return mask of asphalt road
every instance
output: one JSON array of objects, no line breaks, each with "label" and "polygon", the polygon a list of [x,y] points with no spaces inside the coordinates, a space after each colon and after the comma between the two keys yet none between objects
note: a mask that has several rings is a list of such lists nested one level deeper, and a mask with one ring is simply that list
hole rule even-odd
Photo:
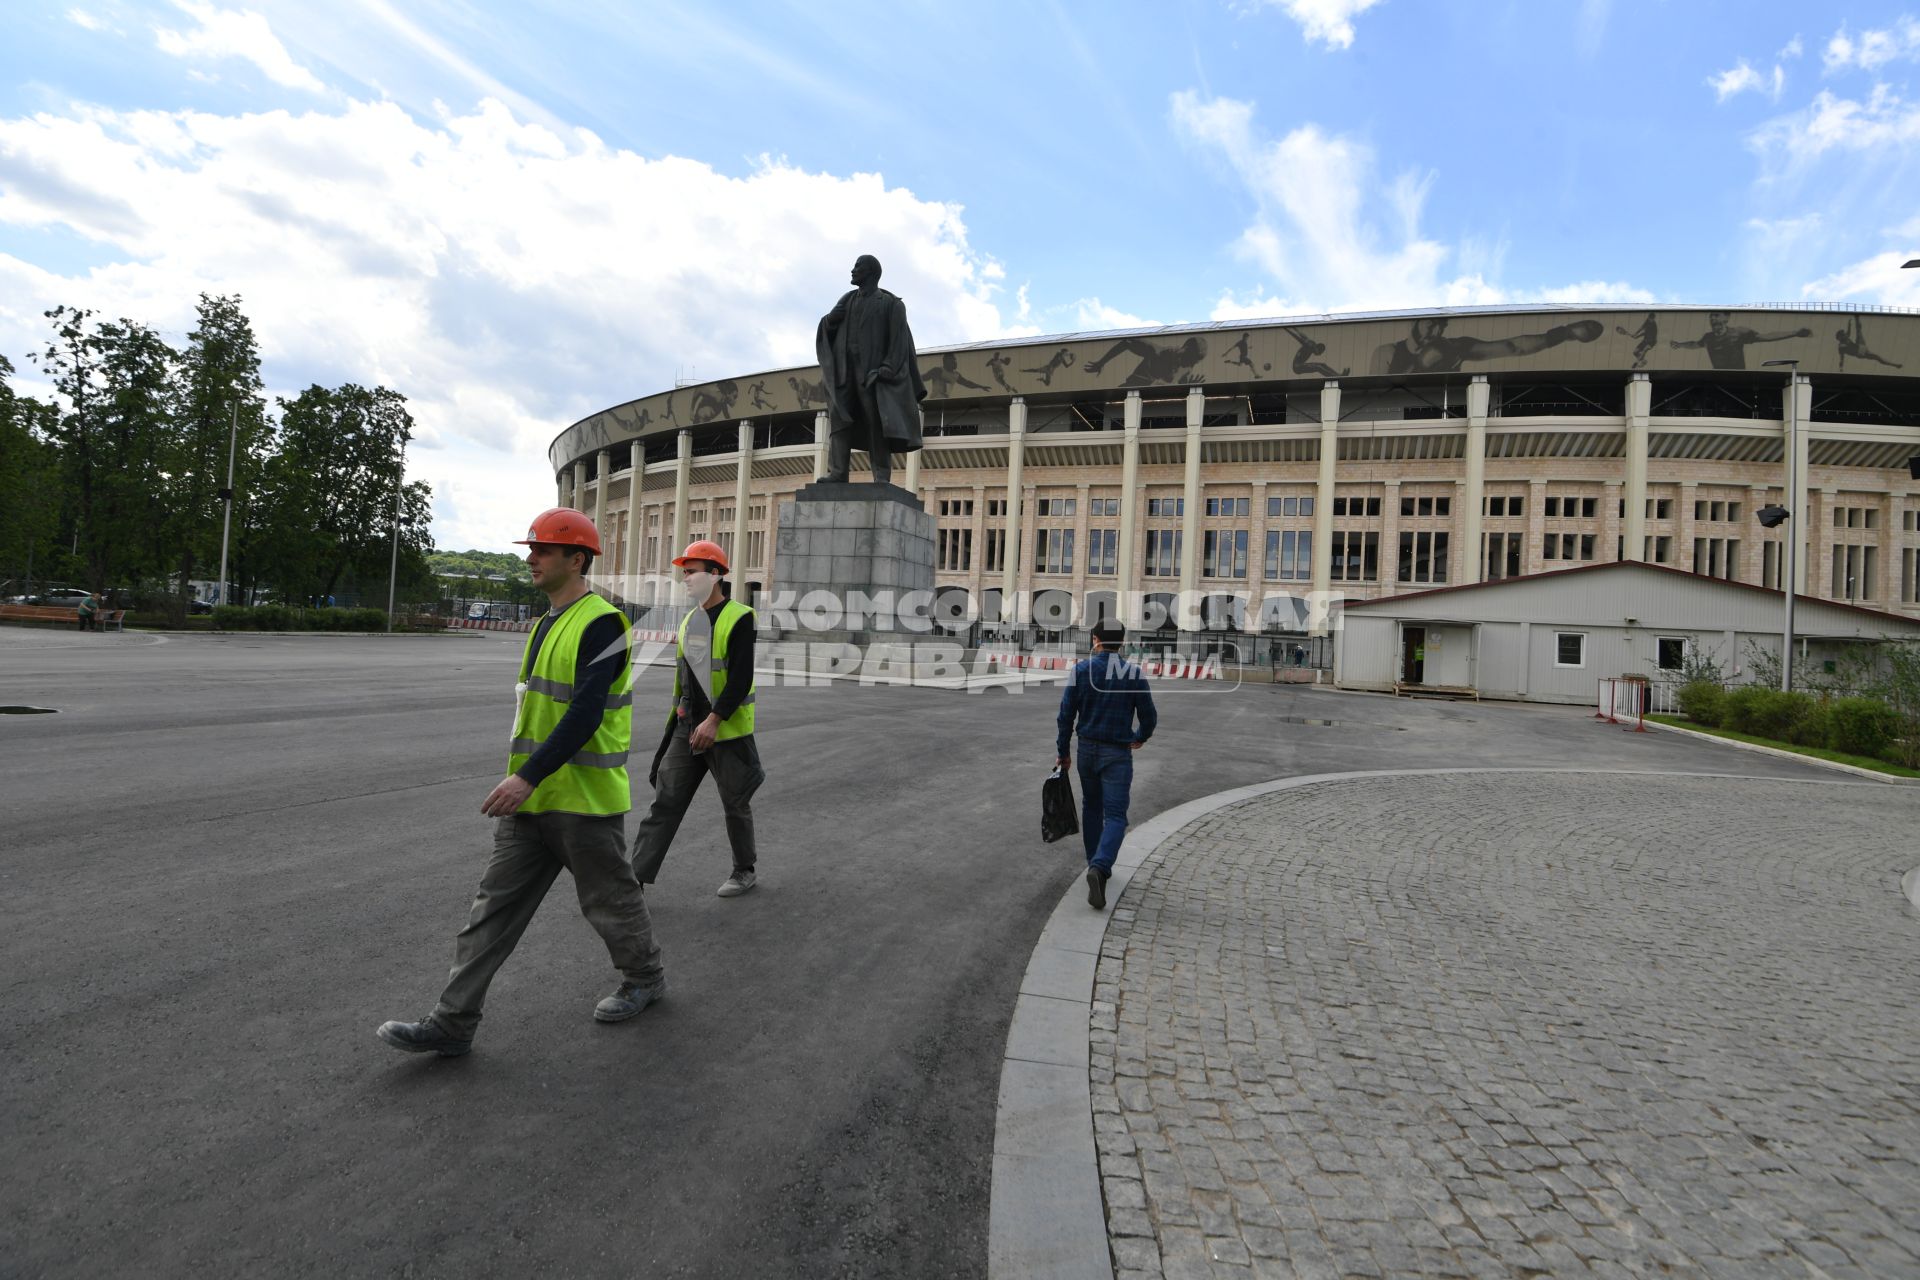
[{"label": "asphalt road", "polygon": [[[616,977],[563,879],[495,984],[473,1055],[452,1061],[399,1055],[373,1037],[378,1022],[431,1010],[491,840],[477,805],[503,770],[518,636],[391,637],[86,636],[0,628],[0,703],[53,706],[59,715],[0,716],[0,938],[1,1272],[11,1275],[983,1276],[995,1100],[1005,1033],[1022,971],[1045,917],[1076,877],[1079,850],[1038,841],[1038,786],[1052,758],[1053,692],[761,687],[760,889],[735,901],[713,896],[729,867],[716,798],[703,792],[650,899],[672,995],[631,1023],[599,1026],[589,1014]],[[1472,763],[1832,777],[1723,748],[1600,726],[1575,708],[1414,703],[1288,687],[1166,691],[1160,733],[1138,758],[1134,818],[1234,785],[1292,774]],[[667,672],[638,677],[639,724],[665,711]]]}]

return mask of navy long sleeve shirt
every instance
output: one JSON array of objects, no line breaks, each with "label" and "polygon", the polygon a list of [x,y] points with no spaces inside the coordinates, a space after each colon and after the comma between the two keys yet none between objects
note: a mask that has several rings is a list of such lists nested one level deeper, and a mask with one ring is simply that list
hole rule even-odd
[{"label": "navy long sleeve shirt", "polygon": [[1113,653],[1100,653],[1077,663],[1062,694],[1057,723],[1057,756],[1066,756],[1077,724],[1082,739],[1122,745],[1148,741],[1157,726],[1157,714],[1147,681],[1138,666]]}]

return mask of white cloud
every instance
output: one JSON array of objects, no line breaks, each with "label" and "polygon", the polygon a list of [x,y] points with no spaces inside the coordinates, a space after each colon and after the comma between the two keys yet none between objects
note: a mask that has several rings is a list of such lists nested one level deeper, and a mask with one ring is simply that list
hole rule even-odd
[{"label": "white cloud", "polygon": [[[1857,298],[1879,305],[1920,308],[1920,269],[1904,269],[1902,264],[1917,256],[1912,250],[1892,250],[1849,264],[1830,274],[1804,284],[1800,295],[1808,300],[1835,301]],[[1920,244],[1920,218],[1894,233],[1910,244]]]},{"label": "white cloud", "polygon": [[493,547],[553,496],[544,450],[578,416],[671,386],[676,369],[693,366],[706,377],[811,362],[815,321],[844,287],[853,257],[871,251],[885,263],[887,285],[905,299],[923,347],[1003,335],[996,266],[970,246],[959,209],[888,185],[878,174],[822,175],[769,158],[737,177],[690,159],[640,157],[579,130],[557,135],[493,101],[425,125],[392,104],[351,102],[339,110],[235,115],[83,109],[0,120],[0,225],[62,228],[98,245],[111,264],[60,276],[0,253],[0,350],[18,358],[44,341],[43,309],[61,302],[183,333],[199,292],[239,293],[260,337],[271,386],[381,382],[407,394],[420,427],[408,466],[436,486],[436,538],[444,545]]},{"label": "white cloud", "polygon": [[1805,49],[1802,37],[1797,33],[1786,45],[1781,48],[1776,56],[1781,60],[1792,60],[1803,56]]},{"label": "white cloud", "polygon": [[68,10],[66,15],[69,21],[89,31],[99,31],[104,29],[105,24],[91,13],[76,7]]},{"label": "white cloud", "polygon": [[1750,135],[1750,144],[1765,157],[1797,164],[1809,163],[1830,151],[1864,151],[1903,147],[1920,140],[1920,106],[1906,102],[1887,85],[1876,85],[1866,101],[1839,97],[1823,89],[1806,109],[1769,121]]},{"label": "white cloud", "polygon": [[1355,40],[1354,18],[1377,4],[1382,0],[1257,0],[1261,4],[1279,9],[1301,27],[1303,36],[1308,43],[1320,42],[1331,48],[1350,48]]},{"label": "white cloud", "polygon": [[1741,59],[1734,67],[1709,77],[1707,83],[1714,88],[1718,100],[1722,102],[1743,92],[1761,90],[1764,83],[1760,75],[1745,59]]},{"label": "white cloud", "polygon": [[175,7],[194,19],[198,25],[186,32],[157,26],[154,31],[157,46],[165,53],[180,58],[214,60],[234,57],[250,63],[276,84],[317,94],[325,94],[325,86],[313,73],[295,61],[271,29],[266,19],[255,11],[220,9],[207,0],[173,0]]},{"label": "white cloud", "polygon": [[1823,66],[1829,74],[1853,68],[1870,71],[1896,60],[1920,60],[1920,22],[1910,16],[1902,16],[1889,28],[1863,31],[1858,37],[1849,36],[1844,26],[1831,37],[1823,54]]},{"label": "white cloud", "polygon": [[1078,331],[1136,328],[1155,326],[1159,322],[1138,316],[1105,304],[1097,297],[1080,299],[1075,304],[1075,317],[1072,329]]},{"label": "white cloud", "polygon": [[1777,102],[1785,88],[1785,70],[1776,62],[1769,75],[1763,75],[1742,58],[1734,67],[1708,77],[1706,83],[1715,90],[1717,101],[1724,102],[1740,93],[1751,91],[1764,93]]},{"label": "white cloud", "polygon": [[1223,160],[1256,203],[1256,213],[1235,246],[1240,256],[1264,272],[1278,293],[1261,286],[1244,302],[1229,292],[1214,305],[1214,318],[1227,319],[1263,314],[1487,304],[1528,300],[1641,300],[1642,292],[1624,284],[1587,283],[1525,293],[1497,284],[1501,253],[1469,242],[1450,247],[1420,234],[1422,204],[1435,175],[1406,172],[1383,184],[1376,176],[1372,153],[1363,143],[1305,124],[1275,142],[1257,134],[1250,103],[1183,92],[1172,96],[1173,125],[1188,141]]}]

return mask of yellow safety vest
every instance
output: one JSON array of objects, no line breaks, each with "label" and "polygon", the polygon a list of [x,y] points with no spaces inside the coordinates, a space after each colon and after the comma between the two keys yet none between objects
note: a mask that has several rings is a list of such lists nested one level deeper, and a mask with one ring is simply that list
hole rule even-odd
[{"label": "yellow safety vest", "polygon": [[[522,813],[560,812],[597,816],[622,815],[632,807],[627,763],[631,740],[632,676],[629,625],[624,615],[604,598],[591,592],[564,610],[552,624],[529,671],[527,657],[523,654],[519,700],[510,749],[508,772],[516,772],[557,727],[571,703],[581,639],[590,623],[609,614],[619,618],[626,652],[621,671],[610,688],[601,722],[594,734],[570,760],[541,782],[520,809]],[[530,633],[526,649],[531,650],[534,636]]]},{"label": "yellow safety vest", "polygon": [[[736,625],[752,618],[754,611],[736,601],[728,600],[723,606],[715,624],[711,655],[709,701],[716,708],[726,686],[727,678],[725,669],[730,636]],[[755,694],[757,683],[750,683],[748,694],[735,712],[718,726],[716,741],[722,741],[751,735],[755,729]],[[678,632],[673,692],[674,710],[670,712],[669,723],[675,718],[682,691],[681,672],[686,649],[687,628],[694,614],[701,610],[697,607],[684,617]]]}]

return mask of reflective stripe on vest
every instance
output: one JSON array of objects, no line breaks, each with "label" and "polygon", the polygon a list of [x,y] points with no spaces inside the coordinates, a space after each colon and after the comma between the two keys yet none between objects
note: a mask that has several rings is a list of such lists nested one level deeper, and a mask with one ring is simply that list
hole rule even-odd
[{"label": "reflective stripe on vest", "polygon": [[[630,780],[625,766],[630,752],[632,670],[629,647],[627,660],[610,688],[599,727],[576,754],[540,783],[520,809],[522,813],[563,812],[602,817],[624,813],[631,808]],[[509,749],[509,772],[517,771],[559,725],[571,702],[583,638],[589,625],[609,614],[620,619],[623,646],[630,644],[630,627],[624,615],[601,596],[589,594],[565,609],[551,624],[529,669],[523,652],[521,692]],[[529,633],[527,648],[530,652],[534,636]]]},{"label": "reflective stripe on vest", "polygon": [[[728,600],[722,607],[712,636],[709,699],[710,704],[716,707],[727,684],[725,667],[730,637],[734,628],[743,621],[752,626],[753,611],[736,601]],[[756,683],[750,683],[747,695],[732,715],[720,723],[716,735],[716,742],[752,735],[755,729]],[[687,629],[695,614],[702,611],[697,607],[684,617],[679,627],[673,695],[676,710],[682,691],[682,673],[685,663]],[[670,724],[676,712],[670,714]]]}]

